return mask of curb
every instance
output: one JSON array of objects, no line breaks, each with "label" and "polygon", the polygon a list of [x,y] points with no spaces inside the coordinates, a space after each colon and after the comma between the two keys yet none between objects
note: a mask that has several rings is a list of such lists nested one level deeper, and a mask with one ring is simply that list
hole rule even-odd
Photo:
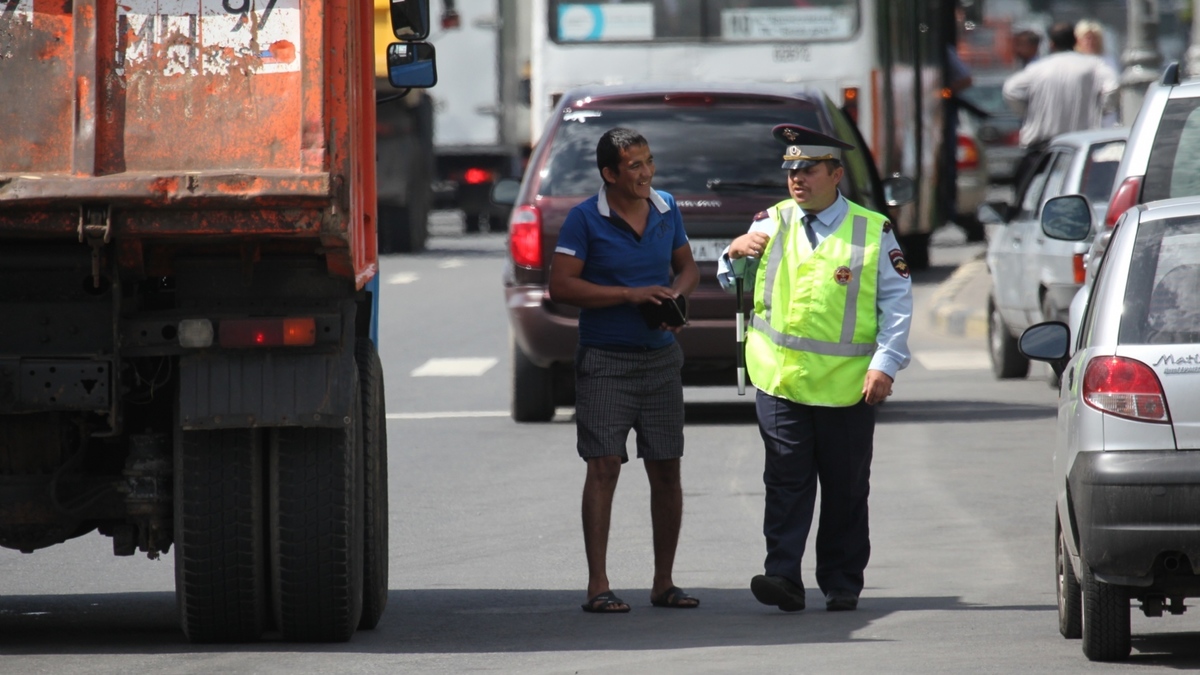
[{"label": "curb", "polygon": [[960,265],[945,282],[938,287],[931,299],[932,306],[930,317],[934,330],[946,335],[984,339],[987,335],[986,292],[983,296],[983,301],[965,302],[968,298],[962,298],[958,296],[971,296],[967,291],[985,282],[989,275],[985,260],[975,259]]}]

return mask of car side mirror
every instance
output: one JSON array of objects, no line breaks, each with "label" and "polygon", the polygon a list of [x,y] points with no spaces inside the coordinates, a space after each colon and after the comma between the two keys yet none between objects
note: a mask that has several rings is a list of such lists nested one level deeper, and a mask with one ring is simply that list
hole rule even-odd
[{"label": "car side mirror", "polygon": [[388,80],[391,86],[398,88],[431,88],[437,83],[436,59],[434,45],[420,42],[400,42],[389,44],[387,51]]},{"label": "car side mirror", "polygon": [[1061,376],[1070,357],[1070,329],[1064,322],[1052,321],[1033,325],[1024,331],[1018,341],[1018,349],[1027,358],[1048,363],[1057,375]]},{"label": "car side mirror", "polygon": [[1086,197],[1077,194],[1057,196],[1047,201],[1042,209],[1040,220],[1042,232],[1050,238],[1068,241],[1083,241],[1092,234],[1092,212]]},{"label": "car side mirror", "polygon": [[911,179],[894,173],[894,175],[883,181],[884,201],[889,206],[899,206],[910,203],[915,199],[915,184]]},{"label": "car side mirror", "polygon": [[493,203],[500,205],[511,206],[515,204],[519,193],[520,183],[513,179],[502,179],[494,184],[490,194],[490,198]]}]

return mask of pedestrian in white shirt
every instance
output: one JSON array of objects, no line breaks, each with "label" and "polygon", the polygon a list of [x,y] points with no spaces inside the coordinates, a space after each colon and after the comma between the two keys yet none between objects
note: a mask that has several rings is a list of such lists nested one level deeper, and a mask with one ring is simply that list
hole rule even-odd
[{"label": "pedestrian in white shirt", "polygon": [[1074,51],[1076,41],[1074,25],[1062,21],[1053,25],[1049,31],[1050,53],[1009,77],[1003,87],[1003,95],[1009,106],[1024,119],[1019,134],[1021,147],[1027,152],[1017,170],[1018,195],[1034,168],[1033,163],[1055,135],[1100,127],[1104,112],[1115,109],[1119,82],[1117,73],[1098,56]]}]

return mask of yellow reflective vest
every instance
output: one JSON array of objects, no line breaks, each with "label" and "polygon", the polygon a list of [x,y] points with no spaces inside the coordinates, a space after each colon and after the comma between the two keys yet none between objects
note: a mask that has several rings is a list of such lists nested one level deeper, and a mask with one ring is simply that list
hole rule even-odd
[{"label": "yellow reflective vest", "polygon": [[754,288],[754,305],[745,339],[747,373],[756,387],[768,394],[808,405],[843,407],[859,403],[869,363],[877,345],[878,322],[876,304],[879,254],[886,217],[848,201],[849,210],[839,227],[814,250],[805,234],[800,209],[791,198],[768,209],[770,241],[758,264]]}]

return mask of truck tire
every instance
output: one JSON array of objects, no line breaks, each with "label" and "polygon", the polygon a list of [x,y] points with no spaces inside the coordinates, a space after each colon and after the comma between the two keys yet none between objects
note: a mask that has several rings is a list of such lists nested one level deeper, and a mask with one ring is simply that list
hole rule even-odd
[{"label": "truck tire", "polygon": [[267,559],[264,530],[263,455],[260,432],[249,428],[212,431],[180,431],[176,437],[174,466],[174,526],[176,593],[183,632],[191,642],[241,642],[259,640],[265,628],[268,606]]},{"label": "truck tire", "polygon": [[[363,542],[361,444],[358,404],[343,428],[312,428],[286,427],[273,429],[269,452],[271,472],[271,507],[270,536],[274,610],[277,625],[285,641],[334,642],[350,640],[360,621],[363,601]],[[353,390],[358,391],[356,372]]]},{"label": "truck tire", "polygon": [[547,422],[553,419],[555,412],[555,402],[553,388],[553,372],[548,368],[543,368],[533,363],[525,354],[515,340],[510,338],[512,355],[512,386],[511,415],[515,422]]},{"label": "truck tire", "polygon": [[1083,573],[1082,592],[1083,607],[1082,612],[1082,651],[1090,661],[1117,661],[1127,659],[1131,649],[1130,599],[1127,587],[1108,584],[1096,579],[1091,569],[1081,557],[1081,565]]},{"label": "truck tire", "polygon": [[376,347],[369,339],[359,339],[356,349],[356,359],[359,371],[361,417],[364,466],[364,498],[363,607],[358,629],[368,630],[376,628],[388,601],[389,547],[388,524],[388,488],[386,412],[382,366]]}]

